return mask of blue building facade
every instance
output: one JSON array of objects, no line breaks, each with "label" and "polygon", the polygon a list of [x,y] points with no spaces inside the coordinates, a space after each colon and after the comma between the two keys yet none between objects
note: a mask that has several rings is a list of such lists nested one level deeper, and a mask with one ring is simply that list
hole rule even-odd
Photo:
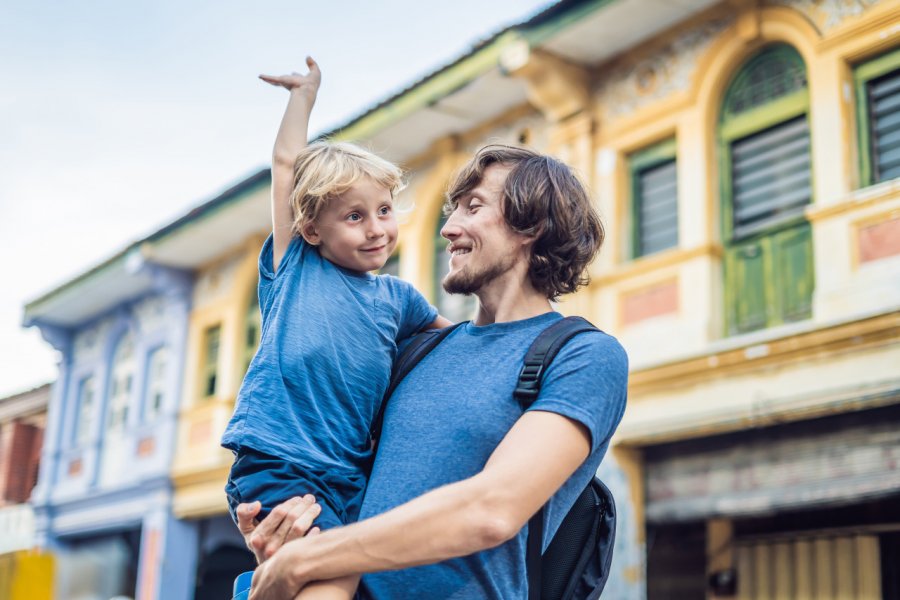
[{"label": "blue building facade", "polygon": [[161,598],[176,600],[192,598],[196,565],[197,528],[173,518],[169,470],[174,449],[192,283],[190,272],[157,266],[144,260],[136,245],[98,267],[26,306],[25,325],[35,325],[60,354],[58,382],[53,387],[38,484],[31,499],[35,510],[37,544],[56,556],[55,597],[134,597],[146,600]]}]

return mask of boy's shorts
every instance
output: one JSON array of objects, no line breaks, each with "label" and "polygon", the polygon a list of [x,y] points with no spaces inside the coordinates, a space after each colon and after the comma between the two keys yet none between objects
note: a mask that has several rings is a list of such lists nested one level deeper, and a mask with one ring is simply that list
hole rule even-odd
[{"label": "boy's shorts", "polygon": [[236,510],[237,504],[261,501],[262,507],[256,518],[260,521],[279,504],[293,497],[312,494],[322,509],[314,524],[323,530],[341,526],[357,521],[365,487],[365,478],[361,473],[357,476],[298,465],[283,459],[243,447],[236,455],[225,488],[230,514],[237,524]]}]

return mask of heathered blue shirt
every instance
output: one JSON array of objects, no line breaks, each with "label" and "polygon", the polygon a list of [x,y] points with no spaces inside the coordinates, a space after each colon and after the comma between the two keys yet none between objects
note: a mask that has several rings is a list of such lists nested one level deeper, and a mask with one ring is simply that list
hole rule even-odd
[{"label": "heathered blue shirt", "polygon": [[317,249],[297,237],[290,243],[276,273],[273,268],[271,234],[262,248],[259,263],[259,301],[262,318],[260,343],[239,391],[234,413],[223,435],[222,446],[237,451],[248,448],[303,465],[345,473],[362,469],[370,459],[368,431],[389,381],[392,364],[397,352],[397,341],[416,333],[435,320],[437,312],[410,284],[391,276],[378,276],[346,270],[321,257]]},{"label": "heathered blue shirt", "polygon": [[[478,327],[468,323],[453,332],[400,383],[387,405],[381,439],[361,512],[361,519],[382,513],[442,485],[465,479],[481,471],[492,452],[523,412],[512,395],[524,356],[534,338],[562,315],[549,313],[529,319]],[[545,375],[539,396],[530,409],[558,413],[583,424],[591,434],[591,453],[586,461],[551,499],[545,519],[544,548],[549,543],[566,513],[596,471],[625,409],[628,367],[626,353],[615,339],[603,333],[588,332],[578,335],[562,348]],[[362,597],[380,599],[527,599],[527,580],[525,562],[527,525],[514,539],[494,549],[437,564],[363,576],[361,591]]]}]

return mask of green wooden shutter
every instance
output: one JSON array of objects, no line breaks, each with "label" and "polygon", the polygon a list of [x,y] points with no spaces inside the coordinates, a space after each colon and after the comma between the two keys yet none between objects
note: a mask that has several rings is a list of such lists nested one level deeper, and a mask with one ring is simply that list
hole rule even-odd
[{"label": "green wooden shutter", "polygon": [[811,238],[811,227],[806,223],[800,226],[791,228],[772,237],[773,270],[775,279],[778,283],[776,303],[780,321],[787,322],[805,319],[811,316],[814,271]]},{"label": "green wooden shutter", "polygon": [[874,177],[875,182],[885,181],[900,176],[900,69],[869,82],[867,86],[870,108],[871,135]]},{"label": "green wooden shutter", "polygon": [[728,249],[725,256],[726,266],[726,303],[728,310],[729,335],[751,331],[765,327],[768,321],[767,310],[768,305],[766,280],[767,268],[765,263],[767,255],[765,240],[754,240]]}]

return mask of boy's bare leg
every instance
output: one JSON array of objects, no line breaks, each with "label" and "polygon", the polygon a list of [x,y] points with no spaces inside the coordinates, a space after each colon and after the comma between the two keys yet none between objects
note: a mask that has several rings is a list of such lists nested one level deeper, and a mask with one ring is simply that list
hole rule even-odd
[{"label": "boy's bare leg", "polygon": [[332,580],[315,582],[303,588],[299,594],[293,600],[351,600],[355,593],[359,583],[359,576],[348,576],[341,578]]}]

